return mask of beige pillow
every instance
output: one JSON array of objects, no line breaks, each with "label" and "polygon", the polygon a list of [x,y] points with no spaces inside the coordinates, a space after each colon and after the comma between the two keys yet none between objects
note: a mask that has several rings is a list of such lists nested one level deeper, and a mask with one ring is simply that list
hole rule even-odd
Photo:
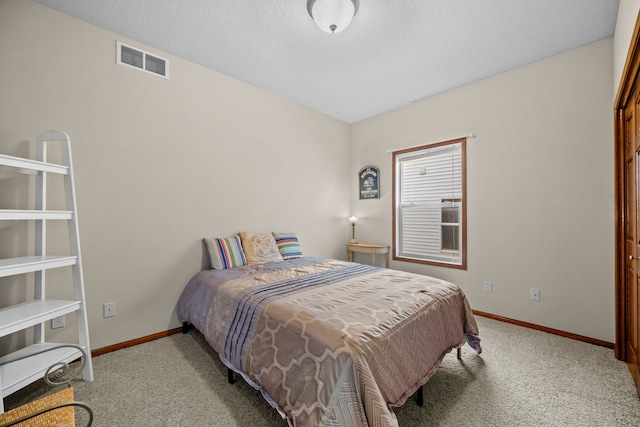
[{"label": "beige pillow", "polygon": [[248,265],[259,264],[270,262],[274,262],[283,261],[274,237],[271,233],[240,232],[239,234],[242,242],[242,247],[246,257],[246,261]]}]

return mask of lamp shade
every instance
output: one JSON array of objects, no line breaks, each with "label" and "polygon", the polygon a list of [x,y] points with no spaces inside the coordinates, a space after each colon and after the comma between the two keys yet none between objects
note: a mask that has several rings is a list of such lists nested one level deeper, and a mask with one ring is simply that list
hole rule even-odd
[{"label": "lamp shade", "polygon": [[337,33],[343,30],[349,26],[359,7],[359,0],[308,0],[307,6],[309,13],[319,28],[328,33]]},{"label": "lamp shade", "polygon": [[348,217],[348,221],[353,224],[354,224],[358,221],[358,217],[353,216],[349,216],[351,217]]}]

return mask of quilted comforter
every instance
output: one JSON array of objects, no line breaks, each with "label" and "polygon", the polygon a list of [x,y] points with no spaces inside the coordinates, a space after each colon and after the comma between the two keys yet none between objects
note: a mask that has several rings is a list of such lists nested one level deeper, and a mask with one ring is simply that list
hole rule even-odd
[{"label": "quilted comforter", "polygon": [[226,366],[239,373],[253,386],[294,426],[398,426],[392,407],[399,406],[432,376],[447,353],[468,341],[480,353],[477,325],[464,293],[455,285],[432,277],[336,260],[306,257],[282,262],[246,266],[225,270],[205,270],[196,274],[187,285],[178,303],[178,315],[181,321],[193,324],[217,352]]}]

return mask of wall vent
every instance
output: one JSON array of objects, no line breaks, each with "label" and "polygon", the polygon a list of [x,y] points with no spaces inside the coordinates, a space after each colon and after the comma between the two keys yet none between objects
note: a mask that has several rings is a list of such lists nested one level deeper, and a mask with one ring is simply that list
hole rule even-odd
[{"label": "wall vent", "polygon": [[163,77],[168,79],[169,71],[169,63],[167,59],[154,55],[144,51],[122,43],[118,41],[117,44],[117,63],[156,75]]}]

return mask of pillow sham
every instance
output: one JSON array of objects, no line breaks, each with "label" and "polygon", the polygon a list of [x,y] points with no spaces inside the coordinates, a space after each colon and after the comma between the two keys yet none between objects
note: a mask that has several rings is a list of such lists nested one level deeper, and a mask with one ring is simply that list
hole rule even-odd
[{"label": "pillow sham", "polygon": [[204,238],[208,252],[212,269],[220,270],[247,265],[246,257],[242,247],[240,236],[237,235],[230,238]]},{"label": "pillow sham", "polygon": [[246,257],[246,263],[249,265],[258,264],[275,261],[278,262],[283,261],[272,233],[239,232],[242,244],[242,247]]},{"label": "pillow sham", "polygon": [[284,260],[299,258],[303,258],[303,255],[299,241],[295,233],[284,233],[272,232],[277,245],[279,251],[281,255]]}]

